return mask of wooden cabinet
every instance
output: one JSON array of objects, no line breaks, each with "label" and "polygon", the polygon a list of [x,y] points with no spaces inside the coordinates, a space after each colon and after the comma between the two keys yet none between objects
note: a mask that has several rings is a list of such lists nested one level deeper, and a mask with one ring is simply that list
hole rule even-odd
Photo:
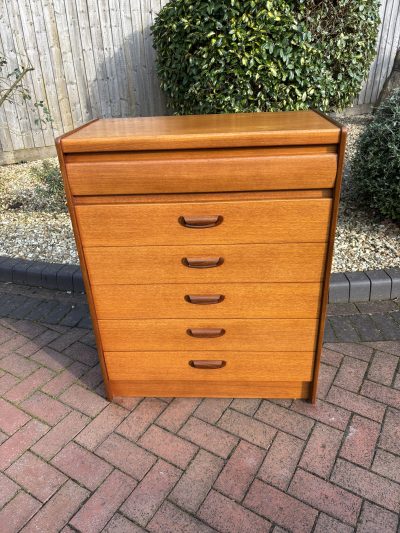
[{"label": "wooden cabinet", "polygon": [[119,396],[182,396],[308,398],[315,402],[346,133],[341,126],[315,111],[95,120],[57,139],[57,146],[108,398]]}]

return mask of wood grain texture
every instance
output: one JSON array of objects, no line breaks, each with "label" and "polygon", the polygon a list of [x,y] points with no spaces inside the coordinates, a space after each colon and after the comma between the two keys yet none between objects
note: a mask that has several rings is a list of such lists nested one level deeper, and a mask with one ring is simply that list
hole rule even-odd
[{"label": "wood grain texture", "polygon": [[[297,114],[278,114],[254,117],[249,127],[248,116],[189,117],[105,123],[101,120],[63,138],[59,147],[68,201],[82,264],[108,397],[119,394],[235,397],[300,397],[315,400],[343,158],[345,137],[340,125],[316,111]],[[307,115],[311,120],[307,131],[300,125]],[[198,360],[197,369],[189,365],[188,360]],[[75,153],[65,146],[69,146],[82,145]],[[210,301],[205,305],[191,302],[205,299]],[[200,368],[205,365],[222,368]]]},{"label": "wood grain texture", "polygon": [[85,289],[94,331],[100,366],[103,378],[106,397],[110,400],[114,397],[109,382],[107,370],[104,358],[101,336],[99,330],[96,312],[91,290],[91,285],[88,274],[85,256],[81,241],[74,208],[71,192],[69,186],[64,160],[64,155],[61,146],[61,138],[57,138],[55,141],[67,201],[68,208],[78,252],[83,281]]},{"label": "wood grain texture", "polygon": [[[178,352],[144,352],[136,351],[134,352],[105,352],[105,358],[109,374],[111,380],[157,380],[162,376],[164,380],[189,381],[241,381],[245,382],[260,381],[312,381],[314,352],[242,352],[238,353],[232,352]],[[227,363],[223,368],[213,369],[198,369],[189,365],[189,360],[222,360]]]},{"label": "wood grain texture", "polygon": [[[243,351],[313,351],[315,348],[318,320],[314,319],[156,319],[146,320],[98,320],[104,351],[169,351],[173,350],[206,351],[224,351],[228,350]],[[196,338],[187,334],[188,328],[225,328],[224,336],[213,338]]]},{"label": "wood grain texture", "polygon": [[[203,159],[209,157],[210,150],[206,149],[201,149],[193,150],[187,149],[185,150],[155,150],[107,152],[82,152],[65,154],[65,160],[66,164],[75,163],[79,163],[123,161],[137,161],[150,159],[167,161],[176,159],[176,153],[190,160],[196,157]],[[218,149],[213,147],[212,153],[216,155],[225,155],[228,150],[232,157],[241,156],[244,152],[249,157],[255,156],[261,153],[266,156],[289,155],[306,155],[337,154],[337,144],[320,144],[318,145],[299,145],[256,147],[239,147]]]},{"label": "wood grain texture", "polygon": [[204,115],[170,116],[124,119],[114,119],[99,121],[98,125],[92,125],[70,136],[63,141],[63,150],[67,153],[73,152],[166,149],[197,148],[245,146],[261,146],[323,144],[338,143],[340,129],[313,111],[294,111],[292,112],[260,113],[248,113]]},{"label": "wood grain texture", "polygon": [[[318,318],[321,283],[215,283],[210,284],[120,285],[93,285],[92,290],[98,319],[190,318]],[[224,296],[224,300],[218,303],[205,305],[193,304],[185,300],[185,295],[212,295],[219,294]]]},{"label": "wood grain texture", "polygon": [[[321,305],[317,344],[314,371],[314,377],[310,393],[310,400],[314,405],[317,400],[318,380],[324,335],[325,324],[329,292],[329,287],[332,262],[337,221],[344,165],[345,151],[347,135],[347,131],[345,127],[341,127],[338,165],[336,178],[335,182],[334,197],[329,228],[329,240],[327,249],[324,275],[323,282],[323,290],[321,298]],[[340,126],[336,121],[330,119],[335,125]]]},{"label": "wood grain texture", "polygon": [[223,191],[291,189],[312,189],[329,188],[334,185],[337,163],[337,154],[271,156],[262,154],[262,149],[258,156],[246,156],[245,151],[239,156],[230,156],[228,151],[223,155],[211,152],[190,158],[184,153],[175,152],[175,159],[166,160],[151,158],[129,161],[114,161],[78,163],[68,163],[67,169],[72,195],[90,195],[144,194]]},{"label": "wood grain texture", "polygon": [[157,379],[159,380],[135,381],[110,381],[110,387],[114,396],[159,396],[161,390],[164,397],[186,397],[237,398],[280,398],[303,399],[309,398],[310,394],[311,382],[272,382],[254,381],[250,383],[241,381],[234,382],[234,381],[229,382],[221,381],[217,382],[195,381],[188,382],[184,381],[168,381]]},{"label": "wood grain texture", "polygon": [[[102,246],[175,245],[190,244],[216,244],[300,242],[327,242],[332,199],[298,200],[267,200],[224,202],[217,202],[162,204],[144,204],[75,206],[81,237],[84,247]],[[178,220],[183,217],[203,216],[221,216],[223,221],[214,227],[204,228],[185,228]]]},{"label": "wood grain texture", "polygon": [[236,200],[255,200],[278,199],[302,199],[333,198],[332,189],[320,189],[298,190],[293,190],[256,191],[244,192],[229,192],[195,193],[177,194],[168,193],[164,194],[128,195],[98,196],[77,196],[73,197],[73,201],[74,205],[100,205],[129,204],[174,203],[178,202],[181,204],[195,202],[199,204],[212,201],[222,202]]},{"label": "wood grain texture", "polygon": [[[252,282],[321,282],[325,261],[326,244],[322,243],[302,244],[292,243],[288,244],[220,245],[186,246],[96,247],[84,249],[91,285],[107,284],[195,283],[206,283],[229,282],[239,283]],[[217,267],[200,269],[184,267],[181,260],[186,257],[222,257],[225,263]]]}]

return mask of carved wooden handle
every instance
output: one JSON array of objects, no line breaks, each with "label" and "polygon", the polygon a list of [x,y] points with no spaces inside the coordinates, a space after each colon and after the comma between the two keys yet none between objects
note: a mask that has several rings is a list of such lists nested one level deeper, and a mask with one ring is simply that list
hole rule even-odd
[{"label": "carved wooden handle", "polygon": [[226,364],[226,362],[222,360],[191,360],[190,362],[189,360],[189,365],[193,367],[193,368],[202,369],[216,369],[224,367]]},{"label": "carved wooden handle", "polygon": [[197,338],[214,338],[223,336],[225,333],[225,329],[221,328],[190,328],[186,330],[186,331],[188,335]]},{"label": "carved wooden handle", "polygon": [[181,262],[186,266],[190,268],[211,268],[219,266],[225,261],[222,257],[184,257]]},{"label": "carved wooden handle", "polygon": [[180,216],[177,221],[183,226],[187,228],[192,228],[196,229],[209,228],[214,227],[222,223],[223,219],[222,215],[213,215],[209,216]]},{"label": "carved wooden handle", "polygon": [[225,299],[224,295],[220,295],[216,294],[218,295],[185,295],[184,300],[192,304],[203,305],[216,304],[221,302]]}]

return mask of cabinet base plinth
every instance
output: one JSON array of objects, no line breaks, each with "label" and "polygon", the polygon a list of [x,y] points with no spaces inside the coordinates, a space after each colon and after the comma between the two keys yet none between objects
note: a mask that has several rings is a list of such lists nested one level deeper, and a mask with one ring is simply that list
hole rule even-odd
[{"label": "cabinet base plinth", "polygon": [[129,396],[133,397],[138,396],[175,397],[211,397],[220,398],[224,397],[251,398],[276,398],[299,399],[310,399],[312,382],[299,381],[295,382],[224,382],[176,381],[109,381],[110,398],[117,396]]}]

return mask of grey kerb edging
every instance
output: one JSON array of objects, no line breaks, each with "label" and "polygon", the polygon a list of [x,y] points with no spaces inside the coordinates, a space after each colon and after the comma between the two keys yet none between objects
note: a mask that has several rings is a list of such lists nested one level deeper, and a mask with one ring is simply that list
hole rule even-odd
[{"label": "grey kerb edging", "polygon": [[[85,292],[80,267],[76,265],[49,263],[40,261],[36,261],[0,256],[0,282],[9,282],[22,285],[75,292]],[[362,272],[333,273],[331,276],[329,292],[329,303],[341,303],[386,300],[400,298],[400,268],[389,268],[384,270],[374,270]]]}]

